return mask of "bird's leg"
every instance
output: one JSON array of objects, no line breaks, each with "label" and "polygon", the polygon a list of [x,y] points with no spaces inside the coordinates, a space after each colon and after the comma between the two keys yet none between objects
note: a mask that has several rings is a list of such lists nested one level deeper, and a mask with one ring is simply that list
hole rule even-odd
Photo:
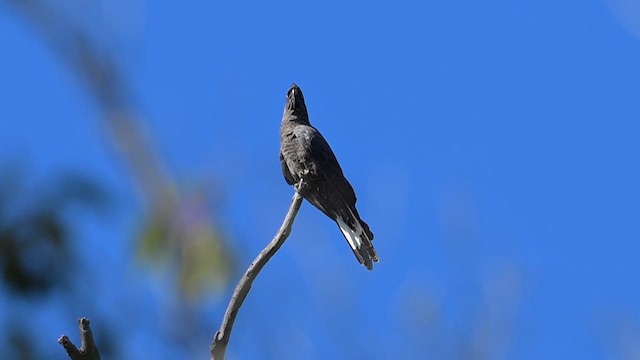
[{"label": "bird's leg", "polygon": [[308,173],[309,175],[309,171],[308,169],[304,169],[300,171],[298,175],[300,179],[298,183],[295,187],[296,187],[297,192],[302,193],[306,185],[305,178]]}]

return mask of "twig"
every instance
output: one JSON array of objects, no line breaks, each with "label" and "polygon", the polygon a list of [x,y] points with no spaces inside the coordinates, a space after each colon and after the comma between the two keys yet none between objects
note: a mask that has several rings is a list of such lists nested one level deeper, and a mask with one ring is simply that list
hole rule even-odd
[{"label": "twig", "polygon": [[81,337],[81,346],[79,350],[66,335],[64,335],[58,339],[58,343],[62,345],[71,359],[74,360],[99,360],[100,356],[96,344],[95,344],[92,331],[90,327],[90,321],[86,318],[82,318],[78,320]]},{"label": "twig", "polygon": [[294,220],[301,205],[302,199],[301,195],[296,191],[293,197],[290,207],[281,227],[273,239],[260,253],[250,266],[235,288],[234,292],[226,311],[220,328],[215,335],[211,348],[211,360],[224,360],[225,352],[230,338],[233,325],[237,314],[250,289],[253,282],[263,267],[278,250],[287,238],[291,231]]}]

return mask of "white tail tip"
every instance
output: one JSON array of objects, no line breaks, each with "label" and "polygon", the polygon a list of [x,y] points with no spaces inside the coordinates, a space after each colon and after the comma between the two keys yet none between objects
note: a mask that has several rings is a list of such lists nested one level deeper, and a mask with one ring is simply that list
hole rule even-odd
[{"label": "white tail tip", "polygon": [[359,234],[358,234],[353,230],[339,217],[337,217],[336,221],[340,229],[344,236],[347,240],[351,248],[356,251],[362,247],[362,241]]}]

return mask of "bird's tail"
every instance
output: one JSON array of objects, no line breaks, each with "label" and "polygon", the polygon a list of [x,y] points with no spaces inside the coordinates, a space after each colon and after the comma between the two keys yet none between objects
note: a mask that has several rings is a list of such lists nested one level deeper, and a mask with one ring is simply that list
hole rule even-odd
[{"label": "bird's tail", "polygon": [[342,216],[336,216],[336,221],[340,230],[360,263],[365,265],[368,270],[373,270],[373,262],[378,262],[378,256],[372,244],[373,234],[369,229],[368,225],[363,221],[357,215],[352,213],[349,219],[344,220]]}]

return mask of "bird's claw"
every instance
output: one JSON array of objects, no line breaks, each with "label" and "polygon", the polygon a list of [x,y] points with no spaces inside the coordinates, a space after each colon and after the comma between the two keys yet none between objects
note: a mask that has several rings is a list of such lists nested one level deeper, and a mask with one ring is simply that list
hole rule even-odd
[{"label": "bird's claw", "polygon": [[305,168],[306,169],[303,169],[298,172],[299,182],[293,186],[296,188],[297,192],[301,193],[301,191],[303,191],[307,184],[305,180],[310,172],[310,170]]}]

